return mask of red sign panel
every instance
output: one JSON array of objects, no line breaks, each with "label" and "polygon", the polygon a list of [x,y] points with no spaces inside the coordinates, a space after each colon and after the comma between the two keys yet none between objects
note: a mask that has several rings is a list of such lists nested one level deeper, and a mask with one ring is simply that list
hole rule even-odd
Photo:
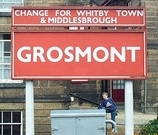
[{"label": "red sign panel", "polygon": [[145,32],[94,32],[55,32],[16,32],[12,31],[12,79],[110,79],[114,78],[131,79],[146,78],[146,43]]},{"label": "red sign panel", "polygon": [[35,7],[13,7],[12,10],[12,26],[145,26],[145,8],[139,7],[65,7],[61,6],[63,7]]}]

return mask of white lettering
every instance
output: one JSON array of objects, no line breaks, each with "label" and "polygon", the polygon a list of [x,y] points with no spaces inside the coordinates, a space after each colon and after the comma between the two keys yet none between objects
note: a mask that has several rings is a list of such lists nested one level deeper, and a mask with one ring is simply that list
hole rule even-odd
[{"label": "white lettering", "polygon": [[48,16],[48,10],[15,10],[15,16]]},{"label": "white lettering", "polygon": [[115,62],[115,55],[123,62],[127,61],[126,60],[125,57],[126,59],[125,54],[126,56],[125,52],[126,50],[125,49],[127,48],[124,47],[123,46],[120,54],[115,47],[111,47],[111,62]]},{"label": "white lettering", "polygon": [[[62,50],[58,47],[52,47],[48,49],[47,54],[47,58],[52,62],[57,62],[61,60],[63,56]],[[58,57],[57,58],[53,58],[52,56],[52,52],[55,51],[58,53]]]},{"label": "white lettering", "polygon": [[74,18],[68,17],[48,17],[48,21],[47,19],[48,24],[52,23],[53,24],[63,24],[61,23],[65,24],[69,24],[67,23],[72,24],[94,24],[92,23],[96,24],[100,23],[101,24],[108,24],[112,23],[110,24],[115,23],[116,25],[117,21],[117,17],[102,17],[104,18],[98,17],[72,17]]},{"label": "white lettering", "polygon": [[65,48],[65,50],[64,51],[66,55],[67,56],[69,57],[64,59],[66,63],[67,62],[70,62],[74,60],[74,56],[73,55],[70,51],[73,51],[73,47],[72,46]]},{"label": "white lettering", "polygon": [[88,47],[84,50],[86,51],[82,51],[79,47],[76,47],[76,54],[75,61],[78,62],[80,61],[80,56],[83,57],[85,57],[87,54],[87,62],[91,62],[91,47]]},{"label": "white lettering", "polygon": [[122,47],[118,49],[120,50],[119,52],[117,48],[113,47],[110,47],[108,50],[107,48],[103,46],[99,46],[95,48],[89,47],[82,49],[79,47],[67,46],[66,48],[62,49],[60,47],[54,46],[51,47],[47,50],[43,50],[45,49],[39,46],[30,47],[28,46],[22,46],[17,52],[17,58],[22,62],[37,62],[39,61],[44,62],[48,61],[53,62],[59,62],[62,60],[65,62],[78,62],[82,61],[82,59],[86,58],[85,60],[88,62],[92,62],[92,60],[99,62],[106,62],[108,59],[110,62],[114,62],[116,61],[116,57],[121,62],[126,62],[127,60],[127,55],[130,56],[130,61],[132,62],[136,62],[136,55],[140,49],[141,48],[137,46],[131,47],[133,46]]},{"label": "white lettering", "polygon": [[76,10],[77,15],[80,16],[98,16],[96,17],[101,16],[108,16],[108,14],[109,10]]},{"label": "white lettering", "polygon": [[127,50],[131,51],[131,60],[132,62],[136,62],[136,51],[140,50],[140,47],[127,47]]},{"label": "white lettering", "polygon": [[[108,59],[109,55],[109,54],[108,50],[104,47],[98,47],[94,49],[93,54],[94,59],[98,62],[104,62]],[[100,51],[103,51],[105,55],[104,56],[103,58],[99,58],[98,55],[99,50]]]},{"label": "white lettering", "polygon": [[55,10],[55,16],[59,16],[57,15],[62,16],[71,16],[71,14],[70,10]]},{"label": "white lettering", "polygon": [[31,48],[27,46],[24,47],[21,47],[17,52],[17,57],[20,61],[25,62],[31,62],[31,54],[26,54],[25,57],[25,59],[22,55],[23,52],[28,50],[29,52],[31,49]]},{"label": "white lettering", "polygon": [[39,57],[41,61],[42,62],[46,62],[43,56],[44,52],[44,49],[41,47],[34,47],[33,50],[34,54],[33,52],[33,62],[37,62],[37,58]]},{"label": "white lettering", "polygon": [[120,16],[143,16],[143,11],[133,10],[116,10],[116,11],[119,17]]}]

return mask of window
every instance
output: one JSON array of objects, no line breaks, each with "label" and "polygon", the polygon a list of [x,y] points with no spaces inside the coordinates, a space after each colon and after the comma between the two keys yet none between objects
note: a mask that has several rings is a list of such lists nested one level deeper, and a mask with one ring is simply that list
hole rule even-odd
[{"label": "window", "polygon": [[5,34],[4,35],[0,35],[1,36],[0,39],[3,39],[1,40],[0,41],[0,79],[9,79],[10,77],[10,42],[9,38],[10,38],[9,36],[11,35]]},{"label": "window", "polygon": [[23,131],[22,133],[23,129],[22,131],[23,128],[21,127],[23,127],[22,120],[22,111],[0,111],[0,135],[22,135]]},{"label": "window", "polygon": [[10,51],[11,39],[11,35],[9,34],[0,34],[0,83],[7,83],[16,82],[20,83],[24,81],[21,80],[11,80],[11,68]]},{"label": "window", "polygon": [[125,85],[124,87],[124,80],[113,80],[113,89],[124,89]]},{"label": "window", "polygon": [[23,0],[0,0],[0,12],[11,12],[11,7],[14,6],[22,6],[23,4]]}]

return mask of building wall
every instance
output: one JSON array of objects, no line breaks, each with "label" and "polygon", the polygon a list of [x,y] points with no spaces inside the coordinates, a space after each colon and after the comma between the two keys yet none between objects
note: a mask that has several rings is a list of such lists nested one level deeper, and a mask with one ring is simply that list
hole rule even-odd
[{"label": "building wall", "polygon": [[147,13],[147,23],[148,39],[148,44],[157,44],[158,42],[158,9],[157,11],[158,7],[158,4],[156,0],[145,0],[145,4]]},{"label": "building wall", "polygon": [[11,18],[9,17],[0,17],[0,32],[11,32],[11,24],[10,26],[11,22]]},{"label": "building wall", "polygon": [[[38,81],[38,80],[33,82],[34,84],[34,110],[35,130],[35,134],[38,135],[50,135],[50,111],[53,109],[69,109],[70,103],[70,99],[68,95],[67,97],[67,81],[43,81],[45,80]],[[23,111],[24,135],[25,133],[25,89],[23,88],[1,88],[0,91],[0,111],[10,110],[10,111],[14,110]]]},{"label": "building wall", "polygon": [[[44,103],[43,101],[43,103],[39,102],[38,104],[37,101],[34,105],[34,109],[35,109],[34,113],[35,131],[35,135],[50,135],[51,130],[50,121],[51,123],[50,116],[50,111],[53,109],[51,108],[56,109],[67,109],[68,107],[64,101],[63,102],[59,101],[61,102],[56,102],[52,103],[54,102],[47,103],[49,102]],[[0,103],[0,106],[1,110],[9,110],[11,109],[15,111],[16,110],[22,110],[23,112],[23,125],[24,123],[23,128],[24,126],[23,131],[24,135],[25,135],[25,103]]]},{"label": "building wall", "polygon": [[[158,78],[158,43],[158,4],[157,0],[145,0],[145,4],[147,13],[147,31],[148,41],[147,39],[148,47],[148,70],[147,87],[147,106],[149,110],[153,110],[153,108],[158,101],[158,84],[157,86]],[[154,109],[155,110],[156,110],[156,108]]]},{"label": "building wall", "polygon": [[140,107],[143,112],[150,111],[156,111],[157,107],[155,106],[158,102],[158,89],[157,85],[158,73],[158,67],[157,69],[158,63],[158,21],[158,5],[157,0],[132,0],[131,3],[132,6],[145,6],[146,8],[146,16],[147,24],[146,22],[147,36],[147,79],[145,80],[138,80],[134,81],[134,105],[135,109],[140,109]]},{"label": "building wall", "polygon": [[26,0],[25,3],[26,6],[55,6],[53,5],[58,6],[65,6],[80,5],[88,5],[89,4],[89,0],[83,0],[85,1],[79,0]]}]

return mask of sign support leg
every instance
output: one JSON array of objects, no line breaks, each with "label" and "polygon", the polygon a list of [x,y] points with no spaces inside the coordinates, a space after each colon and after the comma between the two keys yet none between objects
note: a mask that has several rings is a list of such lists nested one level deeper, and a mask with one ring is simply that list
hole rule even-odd
[{"label": "sign support leg", "polygon": [[26,117],[26,135],[34,135],[34,92],[33,85],[33,81],[26,81],[26,87],[25,92],[26,96],[26,100],[25,102],[26,106],[25,110],[26,108],[26,115],[25,113]]},{"label": "sign support leg", "polygon": [[126,80],[125,83],[125,135],[133,135],[134,133],[134,127],[133,112],[133,81],[131,80]]}]

